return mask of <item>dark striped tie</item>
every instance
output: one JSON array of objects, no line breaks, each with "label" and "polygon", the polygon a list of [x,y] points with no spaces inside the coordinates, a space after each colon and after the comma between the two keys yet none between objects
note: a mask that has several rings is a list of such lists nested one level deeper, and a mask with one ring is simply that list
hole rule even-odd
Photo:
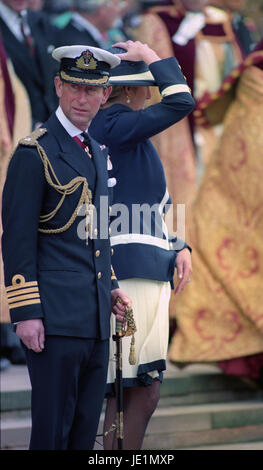
[{"label": "dark striped tie", "polygon": [[81,135],[83,138],[83,143],[85,146],[85,150],[89,157],[92,158],[91,148],[90,139],[90,138],[87,132],[82,132]]}]

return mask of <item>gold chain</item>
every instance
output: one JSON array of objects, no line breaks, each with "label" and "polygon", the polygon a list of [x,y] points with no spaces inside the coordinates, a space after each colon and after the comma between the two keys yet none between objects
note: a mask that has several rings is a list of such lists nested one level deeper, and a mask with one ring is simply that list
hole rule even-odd
[{"label": "gold chain", "polygon": [[[19,143],[23,145],[35,146],[42,161],[44,168],[44,172],[47,183],[55,190],[62,195],[61,199],[53,211],[48,214],[42,215],[40,217],[40,223],[42,224],[51,220],[56,214],[62,205],[67,195],[72,195],[82,184],[82,191],[78,203],[69,220],[64,226],[54,229],[50,229],[38,228],[39,232],[49,234],[57,234],[66,231],[74,222],[78,214],[80,208],[84,203],[87,208],[92,205],[92,193],[88,186],[88,183],[85,177],[76,177],[66,184],[62,185],[57,177],[44,149],[38,142],[37,138],[43,135],[46,131],[46,129],[38,129],[32,133],[29,137],[22,139]],[[86,242],[88,244],[88,237]]]},{"label": "gold chain", "polygon": [[[135,334],[137,330],[135,322],[132,308],[127,306],[126,308],[125,315],[125,320],[122,327],[120,336],[132,336],[131,341],[130,347],[129,362],[131,365],[135,365],[136,361],[135,352],[135,338],[134,334]],[[122,300],[120,297],[116,297],[115,303],[119,302],[123,304]]]}]

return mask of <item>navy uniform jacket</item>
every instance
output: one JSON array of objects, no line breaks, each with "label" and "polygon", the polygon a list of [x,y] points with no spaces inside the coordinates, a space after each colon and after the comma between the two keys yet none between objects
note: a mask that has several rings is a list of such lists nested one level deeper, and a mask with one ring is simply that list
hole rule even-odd
[{"label": "navy uniform jacket", "polygon": [[[69,229],[59,234],[46,234],[38,232],[40,215],[50,213],[57,205],[61,195],[47,183],[42,162],[36,148],[25,145],[19,145],[12,158],[9,167],[3,195],[3,236],[2,243],[5,279],[12,322],[36,318],[43,318],[46,334],[105,339],[109,337],[109,320],[111,312],[111,303],[110,294],[111,288],[118,287],[117,281],[112,280],[110,246],[108,236],[88,241],[88,246],[83,238],[78,236],[78,229],[86,220],[81,214]],[[60,184],[66,184],[75,177],[84,176],[87,180],[93,196],[93,202],[99,213],[100,197],[108,195],[107,151],[103,149],[91,138],[93,157],[91,161],[85,152],[66,131],[54,113],[43,126],[48,131],[38,139],[39,144],[44,148]],[[80,186],[77,191],[67,196],[54,218],[42,226],[51,229],[63,226],[70,218],[79,200],[82,188]]]},{"label": "navy uniform jacket", "polygon": [[52,58],[51,54],[54,47],[56,28],[51,26],[46,15],[41,12],[34,12],[29,10],[27,13],[31,33],[35,41],[35,53],[33,57],[29,54],[27,46],[19,41],[13,34],[6,25],[4,21],[0,18],[0,28],[6,52],[13,64],[16,73],[26,89],[30,100],[33,123],[46,121],[53,110],[55,110],[58,104],[58,100],[56,96],[54,84],[54,77],[58,68],[56,61]]},{"label": "navy uniform jacket", "polygon": [[[111,241],[114,251],[113,266],[119,280],[136,277],[172,282],[176,260],[177,252],[187,246],[182,240],[171,240],[162,216],[171,202],[167,189],[164,171],[160,158],[151,142],[150,138],[174,124],[191,112],[194,106],[194,101],[176,58],[167,58],[153,63],[149,66],[162,97],[161,102],[140,110],[133,111],[128,106],[121,104],[113,104],[108,108],[100,110],[92,122],[89,130],[92,136],[99,142],[105,144],[108,148],[113,167],[109,176],[116,178],[117,182],[113,192],[113,201]],[[121,219],[119,213],[115,213],[119,204],[125,205],[129,210],[129,226],[118,224]],[[149,219],[137,210],[139,206],[148,206],[153,209]]]}]

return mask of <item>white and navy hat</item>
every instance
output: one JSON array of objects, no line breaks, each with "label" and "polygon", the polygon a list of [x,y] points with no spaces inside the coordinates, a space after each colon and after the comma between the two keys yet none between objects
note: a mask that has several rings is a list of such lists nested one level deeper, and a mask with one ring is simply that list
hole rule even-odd
[{"label": "white and navy hat", "polygon": [[[147,65],[144,61],[139,61],[121,60],[120,64],[112,70],[110,72],[110,77],[109,81],[110,85],[131,86],[155,86],[156,84],[155,80]],[[114,54],[121,54],[127,52],[124,48],[110,48],[108,51]]]},{"label": "white and navy hat", "polygon": [[60,63],[59,75],[61,79],[66,82],[98,86],[108,86],[109,78],[111,68],[115,67],[120,63],[120,59],[110,52],[106,51],[102,49],[85,45],[74,45],[72,46],[63,46],[55,49],[52,54],[52,57]]}]

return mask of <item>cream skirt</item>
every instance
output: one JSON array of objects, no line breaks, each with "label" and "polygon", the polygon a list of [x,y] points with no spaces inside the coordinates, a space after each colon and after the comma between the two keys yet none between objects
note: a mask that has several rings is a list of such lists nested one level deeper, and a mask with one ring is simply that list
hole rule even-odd
[{"label": "cream skirt", "polygon": [[[133,312],[137,330],[135,334],[135,345],[136,365],[130,365],[128,360],[130,349],[131,336],[127,336],[122,339],[122,352],[123,350],[122,365],[123,383],[124,387],[144,385],[151,385],[153,378],[158,378],[162,381],[162,371],[166,369],[166,358],[168,345],[169,325],[169,303],[171,291],[170,283],[166,282],[136,278],[118,281],[120,288],[131,298],[132,302]],[[115,371],[116,367],[115,358],[115,342],[111,339],[110,344],[110,356],[107,383],[107,393],[114,392],[114,384],[116,375]],[[115,315],[111,316],[111,337],[115,331]]]}]

